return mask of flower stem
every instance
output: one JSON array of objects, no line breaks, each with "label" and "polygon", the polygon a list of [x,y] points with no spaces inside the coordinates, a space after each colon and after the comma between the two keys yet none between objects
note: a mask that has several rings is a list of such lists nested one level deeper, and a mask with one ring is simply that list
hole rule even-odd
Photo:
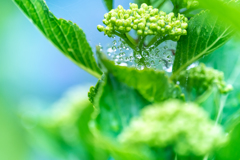
[{"label": "flower stem", "polygon": [[130,41],[126,35],[127,34],[123,34],[116,32],[114,32],[114,34],[123,39],[128,45],[130,47],[135,51],[136,51],[136,46]]}]

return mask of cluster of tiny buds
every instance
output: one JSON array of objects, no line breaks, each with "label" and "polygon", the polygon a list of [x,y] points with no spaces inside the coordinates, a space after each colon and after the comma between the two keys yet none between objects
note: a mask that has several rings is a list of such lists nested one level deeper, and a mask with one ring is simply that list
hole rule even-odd
[{"label": "cluster of tiny buds", "polygon": [[97,28],[100,32],[104,32],[105,35],[111,37],[115,34],[123,34],[131,31],[132,29],[137,31],[137,34],[142,36],[153,35],[157,35],[164,36],[169,35],[173,41],[177,41],[181,35],[186,35],[187,33],[186,29],[188,26],[188,19],[181,14],[179,14],[176,18],[173,13],[166,14],[166,13],[157,9],[153,9],[153,7],[143,3],[139,9],[138,5],[134,3],[130,3],[130,9],[126,10],[120,5],[115,9],[113,9],[109,12],[104,15],[103,23],[107,26],[98,25]]},{"label": "cluster of tiny buds", "polygon": [[184,103],[180,101],[174,100],[169,100],[159,104],[154,104],[146,107],[141,111],[141,115],[132,119],[129,126],[124,129],[122,133],[118,136],[118,140],[123,144],[136,146],[147,145],[153,148],[158,148],[173,147],[174,151],[179,155],[193,155],[202,156],[210,153],[227,142],[227,138],[220,125],[215,125],[213,121],[209,118],[207,113],[201,108],[197,105],[192,103]]}]

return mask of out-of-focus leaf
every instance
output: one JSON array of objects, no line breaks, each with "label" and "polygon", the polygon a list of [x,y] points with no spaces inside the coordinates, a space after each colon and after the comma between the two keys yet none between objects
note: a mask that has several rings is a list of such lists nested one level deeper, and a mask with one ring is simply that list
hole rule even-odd
[{"label": "out-of-focus leaf", "polygon": [[63,19],[59,19],[54,16],[49,10],[44,0],[14,0],[15,2],[22,10],[28,17],[40,30],[54,45],[68,57],[72,60],[79,66],[86,71],[98,78],[100,78],[102,73],[98,67],[93,56],[93,53],[91,48],[82,29],[75,24],[70,21],[67,21]]},{"label": "out-of-focus leaf", "polygon": [[146,3],[147,5],[151,5],[151,0],[135,0],[135,3],[138,4],[139,7],[142,3]]},{"label": "out-of-focus leaf", "polygon": [[205,8],[210,10],[217,15],[223,20],[228,23],[232,25],[238,30],[240,31],[240,21],[239,17],[240,13],[240,1],[231,1],[227,4],[225,1],[217,0],[210,0],[212,1],[206,0],[198,0],[201,2],[200,5]]},{"label": "out-of-focus leaf", "polygon": [[89,160],[108,159],[109,154],[95,145],[94,137],[92,133],[89,128],[89,121],[91,120],[91,116],[94,110],[92,104],[87,100],[86,93],[82,93],[83,91],[87,91],[88,87],[81,87],[79,88],[74,88],[67,92],[64,97],[57,101],[51,110],[48,110],[47,114],[44,112],[33,117],[32,116],[28,118],[30,122],[37,123],[37,126],[29,130],[29,135],[30,143],[39,150],[46,154],[50,157],[54,157],[61,160],[64,159]]},{"label": "out-of-focus leaf", "polygon": [[10,110],[10,108],[14,108],[16,106],[12,106],[7,103],[0,98],[0,159],[3,160],[25,160],[27,157],[27,152],[28,148],[25,133],[21,127],[20,121],[19,120],[16,115],[15,116],[14,110]]},{"label": "out-of-focus leaf", "polygon": [[98,90],[99,91],[95,99],[95,106],[99,107],[100,112],[96,120],[97,126],[97,127],[100,131],[106,135],[111,135],[109,136],[115,137],[127,126],[131,118],[132,118],[139,115],[139,112],[142,108],[150,103],[141,96],[138,92],[138,91],[130,87],[125,84],[118,81],[117,80],[112,74],[106,74],[104,81],[100,86]]},{"label": "out-of-focus leaf", "polygon": [[113,0],[103,0],[104,3],[106,7],[109,11],[113,9]]},{"label": "out-of-focus leaf", "polygon": [[[229,41],[224,45],[222,47],[215,51],[211,54],[201,59],[200,62],[204,63],[207,65],[205,66],[210,66],[214,68],[223,72],[224,72],[224,76],[227,83],[232,85],[234,90],[230,92],[227,99],[223,112],[223,117],[222,124],[223,124],[227,121],[228,121],[229,117],[239,109],[240,105],[240,83],[239,85],[238,80],[240,77],[240,69],[239,71],[240,63],[240,54],[239,56],[240,44],[239,46],[240,41],[235,37]],[[213,104],[205,104],[209,106]]]},{"label": "out-of-focus leaf", "polygon": [[[240,158],[239,146],[240,142],[240,123],[239,123],[238,124],[234,126],[234,128],[230,131],[229,136],[230,139],[228,144],[224,147],[217,151],[215,160],[239,160]],[[239,119],[238,117],[238,123],[239,121]]]},{"label": "out-of-focus leaf", "polygon": [[112,73],[115,78],[119,81],[124,83],[131,87],[135,88],[140,93],[148,100],[151,102],[160,102],[166,99],[171,98],[183,98],[182,95],[180,87],[178,85],[174,85],[165,74],[163,71],[156,71],[147,69],[141,70],[137,70],[136,68],[132,68],[123,66],[118,66],[113,63],[115,62],[110,61],[104,57],[104,56],[97,48],[97,53],[103,66],[106,68],[107,72]]},{"label": "out-of-focus leaf", "polygon": [[208,11],[202,11],[201,13],[192,18],[189,22],[188,32],[187,36],[182,36],[178,42],[176,53],[176,55],[173,67],[173,74],[171,78],[174,79],[179,73],[185,69],[191,64],[199,59],[212,52],[224,44],[232,35],[233,31],[229,24],[226,24],[222,22],[219,18],[219,17],[214,16]]},{"label": "out-of-focus leaf", "polygon": [[94,132],[98,134],[95,135],[95,143],[99,145],[97,146],[111,153],[111,157],[115,160],[154,160],[154,159],[151,154],[151,153],[146,150],[140,150],[133,147],[129,147],[123,146],[118,143],[115,141],[113,141],[108,138],[96,132]]}]

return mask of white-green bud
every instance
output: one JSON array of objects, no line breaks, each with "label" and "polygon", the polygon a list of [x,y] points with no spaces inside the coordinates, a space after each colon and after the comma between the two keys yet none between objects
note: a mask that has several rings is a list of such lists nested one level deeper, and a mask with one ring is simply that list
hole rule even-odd
[{"label": "white-green bud", "polygon": [[131,27],[126,27],[126,31],[128,32],[131,31]]},{"label": "white-green bud", "polygon": [[169,31],[172,30],[172,26],[168,25],[166,25],[165,29]]},{"label": "white-green bud", "polygon": [[137,30],[137,34],[139,35],[142,35],[143,33],[143,31],[141,30]]},{"label": "white-green bud", "polygon": [[186,23],[182,23],[181,26],[184,30],[185,29],[188,27],[188,24]]},{"label": "white-green bud", "polygon": [[118,5],[117,9],[122,10],[123,10],[123,7],[120,5]]},{"label": "white-green bud", "polygon": [[154,17],[150,17],[149,21],[150,19],[150,22],[156,22],[158,20]]},{"label": "white-green bud", "polygon": [[145,24],[143,23],[139,23],[138,26],[139,29],[144,29],[145,28]]},{"label": "white-green bud", "polygon": [[110,23],[116,23],[116,19],[117,21],[116,17],[111,17],[110,21],[112,22]]},{"label": "white-green bud", "polygon": [[97,27],[98,31],[103,32],[105,28],[103,28],[105,27],[101,25],[97,25]]},{"label": "white-green bud", "polygon": [[145,9],[146,11],[148,9],[148,5],[146,3],[142,3],[144,4],[141,4],[141,8]]},{"label": "white-green bud", "polygon": [[157,26],[158,27],[156,23],[153,23],[148,27],[152,30],[157,30]]},{"label": "white-green bud", "polygon": [[165,24],[164,20],[159,20],[157,23],[160,27],[164,27],[165,25]]}]

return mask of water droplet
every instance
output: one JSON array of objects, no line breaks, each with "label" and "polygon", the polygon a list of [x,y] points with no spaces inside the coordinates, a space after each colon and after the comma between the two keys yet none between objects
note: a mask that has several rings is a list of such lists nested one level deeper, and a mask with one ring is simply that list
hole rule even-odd
[{"label": "water droplet", "polygon": [[139,54],[137,54],[136,57],[137,58],[139,59],[143,57]]},{"label": "water droplet", "polygon": [[115,53],[116,50],[116,46],[113,46],[112,49]]}]

